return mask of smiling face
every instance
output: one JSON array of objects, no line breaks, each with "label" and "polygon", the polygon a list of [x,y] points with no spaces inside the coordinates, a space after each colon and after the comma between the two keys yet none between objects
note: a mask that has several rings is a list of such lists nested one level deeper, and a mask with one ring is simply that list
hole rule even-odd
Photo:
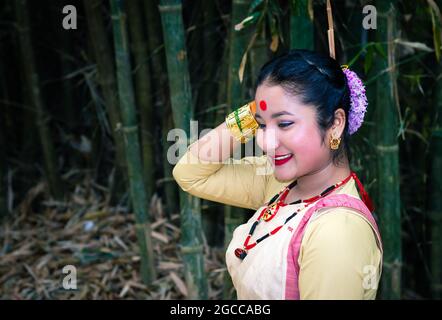
[{"label": "smiling face", "polygon": [[[303,104],[299,98],[293,97],[287,94],[282,87],[277,85],[271,86],[264,83],[257,88],[255,96],[256,103],[260,106],[255,115],[260,127],[257,133],[257,143],[275,165],[274,175],[278,181],[290,181],[315,172],[327,166],[332,160],[331,153],[327,143],[323,143],[319,127],[317,123],[316,112],[314,107]],[[265,109],[260,107],[266,105]]]}]

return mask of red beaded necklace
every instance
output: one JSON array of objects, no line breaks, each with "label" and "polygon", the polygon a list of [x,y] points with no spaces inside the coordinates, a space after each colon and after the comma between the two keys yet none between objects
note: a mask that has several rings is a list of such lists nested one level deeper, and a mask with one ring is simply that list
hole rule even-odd
[{"label": "red beaded necklace", "polygon": [[327,188],[318,195],[307,199],[295,201],[289,204],[294,204],[305,203],[303,207],[298,209],[284,221],[284,223],[258,239],[254,243],[248,244],[258,224],[263,220],[267,222],[271,220],[277,213],[281,207],[288,205],[284,201],[290,190],[298,183],[295,181],[293,182],[272,198],[269,202],[266,207],[262,209],[258,217],[252,225],[246,238],[243,245],[243,248],[239,248],[235,249],[235,255],[242,260],[247,256],[248,251],[267,238],[277,233],[282,227],[302,210],[306,208],[317,200],[326,196],[349,181],[352,176],[359,181],[355,173],[351,172],[349,176],[343,180]]}]

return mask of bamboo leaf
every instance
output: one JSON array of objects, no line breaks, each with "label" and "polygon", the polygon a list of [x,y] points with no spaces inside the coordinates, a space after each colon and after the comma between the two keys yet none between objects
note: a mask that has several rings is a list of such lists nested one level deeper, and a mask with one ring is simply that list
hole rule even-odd
[{"label": "bamboo leaf", "polygon": [[240,66],[238,72],[240,83],[242,83],[245,68],[247,60],[247,55],[249,51],[252,47],[255,42],[256,38],[257,38],[258,32],[255,32],[252,37],[241,60]]},{"label": "bamboo leaf", "polygon": [[364,68],[365,74],[368,74],[368,72],[371,68],[373,59],[373,47],[371,46],[369,47],[368,48],[367,53],[365,57]]},{"label": "bamboo leaf", "polygon": [[242,84],[244,73],[245,67],[247,60],[247,52],[248,54],[247,50],[243,55],[238,72],[239,79]]},{"label": "bamboo leaf", "polygon": [[436,3],[432,0],[427,0],[427,1],[429,5],[429,11],[431,16],[432,26],[433,36],[433,40],[435,51],[437,61],[441,60],[440,59],[440,51],[442,40],[442,36],[441,29],[442,21],[440,11]]},{"label": "bamboo leaf", "polygon": [[247,17],[239,23],[235,25],[234,29],[236,30],[234,31],[239,31],[248,26],[253,24],[254,22],[258,20],[261,15],[261,12],[257,12]]},{"label": "bamboo leaf", "polygon": [[278,30],[275,17],[270,16],[269,18],[270,22],[270,27],[272,40],[270,45],[270,49],[272,52],[276,52],[278,48],[279,42],[279,37]]},{"label": "bamboo leaf", "polygon": [[283,30],[282,24],[281,20],[282,12],[280,14],[275,16],[276,20],[276,31],[278,35],[279,39],[282,43],[284,43],[283,34],[282,30]]},{"label": "bamboo leaf", "polygon": [[175,272],[171,271],[169,275],[172,280],[175,284],[181,293],[186,297],[188,296],[188,292],[187,287],[185,284],[179,277]]},{"label": "bamboo leaf", "polygon": [[278,48],[279,44],[279,36],[277,35],[272,35],[272,40],[271,42],[270,49],[272,52],[276,52]]},{"label": "bamboo leaf", "polygon": [[368,43],[360,49],[360,51],[346,64],[350,67],[357,61],[362,54],[368,50],[368,48],[374,45],[374,43],[370,42]]},{"label": "bamboo leaf", "polygon": [[374,46],[377,52],[385,59],[387,59],[387,56],[385,51],[381,43],[377,42],[378,43],[374,43]]},{"label": "bamboo leaf", "polygon": [[313,0],[308,0],[308,5],[307,10],[308,8],[308,14],[311,21],[313,22],[314,18],[313,4]]},{"label": "bamboo leaf", "polygon": [[397,44],[398,44],[409,47],[415,49],[428,52],[433,52],[434,50],[426,45],[425,43],[416,42],[412,42],[406,41],[400,39],[396,39],[394,42]]},{"label": "bamboo leaf", "polygon": [[265,0],[253,0],[251,4],[248,11],[250,13],[252,13],[256,11],[263,5]]}]

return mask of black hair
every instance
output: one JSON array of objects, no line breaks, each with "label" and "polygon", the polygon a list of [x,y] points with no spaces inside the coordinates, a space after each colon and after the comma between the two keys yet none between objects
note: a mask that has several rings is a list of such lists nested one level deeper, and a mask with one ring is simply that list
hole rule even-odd
[{"label": "black hair", "polygon": [[326,130],[332,126],[334,121],[334,112],[341,107],[344,111],[346,116],[346,121],[344,131],[341,137],[341,143],[338,149],[333,151],[333,160],[336,165],[346,154],[350,161],[350,152],[348,144],[349,137],[348,128],[348,114],[350,106],[350,101],[349,90],[347,84],[347,80],[340,66],[337,61],[326,55],[314,51],[297,49],[291,51],[268,62],[262,67],[258,76],[257,86],[265,84],[272,86],[277,85],[281,86],[287,94],[299,97],[304,104],[316,106],[317,121],[323,141],[324,143]]}]

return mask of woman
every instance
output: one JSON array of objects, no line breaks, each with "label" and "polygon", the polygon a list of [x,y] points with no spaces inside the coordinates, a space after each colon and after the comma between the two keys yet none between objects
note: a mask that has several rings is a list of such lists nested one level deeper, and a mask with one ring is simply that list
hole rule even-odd
[{"label": "woman", "polygon": [[[348,137],[361,126],[366,106],[366,98],[362,83],[356,75],[346,67],[342,68],[330,57],[306,50],[294,50],[263,65],[260,72],[254,101],[229,115],[223,123],[192,145],[174,168],[173,175],[182,189],[198,197],[231,205],[258,210],[247,222],[237,227],[226,253],[226,263],[239,299],[375,299],[382,263],[382,245],[376,224],[371,214],[371,202],[359,180],[349,167]],[[255,133],[257,142],[266,155],[262,157],[246,157],[237,162],[230,159],[233,151]],[[357,185],[364,201],[360,201]]]}]

